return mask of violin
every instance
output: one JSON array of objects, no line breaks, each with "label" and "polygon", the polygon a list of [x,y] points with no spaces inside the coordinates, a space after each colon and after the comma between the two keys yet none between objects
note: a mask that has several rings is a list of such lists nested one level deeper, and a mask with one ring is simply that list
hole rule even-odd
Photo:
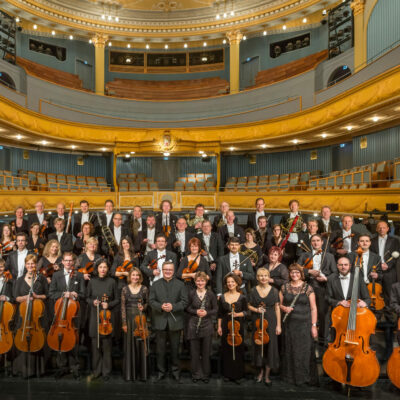
[{"label": "violin", "polygon": [[[102,336],[107,336],[111,334],[113,330],[113,327],[111,321],[111,311],[108,309],[102,309],[100,312],[99,317],[99,321],[98,328],[99,334],[104,335]],[[102,297],[101,302],[108,302],[108,297],[105,293]]]},{"label": "violin", "polygon": [[13,242],[15,241],[8,241],[4,243],[1,243],[0,245],[1,253],[2,257],[4,255],[6,255],[12,251],[13,251],[15,243]]},{"label": "violin", "polygon": [[[80,306],[78,301],[62,296],[56,302],[54,307],[55,311],[51,327],[47,336],[47,344],[52,349],[59,352],[67,352],[72,350],[76,345],[78,341],[78,331],[74,324],[74,319],[76,316]],[[71,284],[75,275],[74,269],[70,272],[69,283],[67,290],[70,293]]]},{"label": "violin", "polygon": [[46,266],[42,266],[44,267],[40,268],[39,273],[40,273],[47,278],[52,278],[53,275],[56,270],[55,271],[55,267],[58,265],[56,264],[51,263]]},{"label": "violin", "polygon": [[[385,305],[384,300],[382,296],[382,291],[383,291],[382,287],[378,282],[377,284],[374,278],[372,278],[372,282],[367,285],[367,288],[371,299],[371,303],[370,307],[373,311],[377,311],[383,309]],[[377,268],[375,264],[373,267],[372,265],[372,272],[376,272]]]},{"label": "violin", "polygon": [[43,225],[40,226],[39,232],[39,236],[40,238],[44,238],[44,235],[47,228],[47,226],[43,224]]},{"label": "violin", "polygon": [[[12,332],[9,327],[9,325],[13,318],[15,310],[13,305],[7,301],[0,301],[0,354],[4,354],[8,352],[12,347],[13,343],[13,337]],[[4,279],[2,291],[1,291],[0,295],[5,295],[5,289],[9,280],[5,273],[3,275]]]},{"label": "violin", "polygon": [[338,237],[332,242],[331,247],[337,250],[343,248],[344,240],[349,239],[347,238],[352,238],[356,235],[353,233],[350,234],[344,237]]},{"label": "violin", "polygon": [[[398,348],[394,348],[392,353],[388,361],[387,366],[387,374],[391,382],[399,389],[400,389],[400,347],[396,347]],[[397,328],[399,332],[400,330],[400,317],[398,320],[398,326]]]},{"label": "violin", "polygon": [[[146,347],[146,340],[149,336],[149,332],[146,317],[141,310],[139,310],[139,314],[135,316],[135,325],[136,327],[134,331],[134,336],[136,337],[140,337],[144,342]],[[139,299],[138,302],[140,304],[142,303],[142,299]]]},{"label": "violin", "polygon": [[336,333],[335,340],[328,347],[323,356],[323,367],[326,373],[335,381],[352,386],[363,387],[372,385],[378,379],[380,371],[380,366],[378,362],[374,351],[370,348],[369,343],[371,334],[375,333],[376,321],[375,315],[367,308],[361,308],[357,307],[360,276],[360,271],[362,268],[362,248],[357,249],[357,257],[354,269],[354,277],[351,298],[350,307],[337,306],[332,312],[332,325]]},{"label": "violin", "polygon": [[171,226],[169,225],[164,225],[163,227],[163,231],[164,235],[168,238],[171,232]]},{"label": "violin", "polygon": [[166,257],[165,255],[161,255],[161,256],[157,258],[152,260],[149,264],[148,267],[153,270],[157,269],[158,267],[158,262],[159,260],[164,258]]},{"label": "violin", "polygon": [[263,358],[263,345],[268,343],[269,341],[269,336],[267,331],[268,325],[268,321],[264,318],[265,308],[265,304],[262,302],[259,307],[262,309],[261,317],[255,321],[255,325],[256,329],[253,336],[255,344],[261,346],[262,346],[261,351],[261,355]]},{"label": "violin", "polygon": [[85,266],[78,269],[78,273],[79,272],[83,274],[89,274],[89,275],[93,273],[94,269],[94,261],[89,261]]},{"label": "violin", "polygon": [[235,320],[233,315],[235,311],[235,304],[231,304],[231,321],[228,322],[228,329],[227,342],[232,348],[233,356],[233,360],[235,360],[235,347],[240,346],[243,340],[241,335],[240,334],[240,322],[236,320]]},{"label": "violin", "polygon": [[[200,256],[200,252],[188,265],[187,267],[183,269],[182,274],[184,274],[195,273],[197,270],[199,266],[199,264],[197,261]],[[192,279],[190,278],[185,278],[184,281],[187,282],[191,282]]]},{"label": "violin", "polygon": [[313,267],[313,258],[317,255],[321,254],[322,253],[322,249],[318,249],[311,257],[309,257],[304,261],[303,268],[310,269],[314,268]]},{"label": "violin", "polygon": [[40,351],[43,347],[45,343],[45,333],[40,323],[40,319],[43,315],[45,307],[42,300],[33,298],[33,289],[39,274],[35,274],[32,278],[32,284],[28,294],[27,300],[21,303],[20,302],[19,311],[22,321],[20,328],[17,331],[15,335],[14,342],[17,349],[23,352],[28,352],[28,353]]},{"label": "violin", "polygon": [[[133,265],[133,261],[129,260],[125,260],[122,265],[116,268],[116,272],[128,272],[132,269]],[[117,278],[119,279],[124,279],[125,277],[126,276],[122,275]]]}]

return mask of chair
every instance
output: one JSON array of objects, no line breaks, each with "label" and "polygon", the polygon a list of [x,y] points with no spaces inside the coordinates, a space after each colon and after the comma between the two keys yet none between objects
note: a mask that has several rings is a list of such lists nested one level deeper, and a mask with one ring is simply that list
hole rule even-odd
[{"label": "chair", "polygon": [[187,182],[185,185],[185,191],[195,191],[194,183],[192,182]]},{"label": "chair", "polygon": [[[130,191],[137,191],[141,190],[139,188],[139,184],[136,182],[125,182],[128,184],[129,190]],[[147,191],[147,188],[146,189]]]},{"label": "chair", "polygon": [[153,181],[149,183],[149,190],[152,191],[157,191],[159,190],[158,183]]},{"label": "chair", "polygon": [[195,185],[195,190],[198,191],[205,191],[205,187],[204,182],[197,182]]},{"label": "chair", "polygon": [[128,190],[128,182],[122,181],[120,182],[119,183],[119,191],[123,192],[127,192]]},{"label": "chair", "polygon": [[186,182],[187,180],[187,178],[185,177],[178,177],[178,181],[181,182]]},{"label": "chair", "polygon": [[76,176],[72,175],[67,175],[66,178],[68,184],[72,184],[76,185]]},{"label": "chair", "polygon": [[47,182],[50,183],[55,183],[57,182],[56,178],[56,174],[48,173],[47,174]]},{"label": "chair", "polygon": [[144,181],[140,181],[138,182],[139,184],[139,191],[148,191],[149,187],[148,189],[148,183]]},{"label": "chair", "polygon": [[185,183],[182,181],[178,181],[176,182],[175,183],[175,191],[184,191],[185,189]]},{"label": "chair", "polygon": [[77,184],[80,186],[86,186],[87,184],[86,177],[84,176],[77,176],[76,179]]}]

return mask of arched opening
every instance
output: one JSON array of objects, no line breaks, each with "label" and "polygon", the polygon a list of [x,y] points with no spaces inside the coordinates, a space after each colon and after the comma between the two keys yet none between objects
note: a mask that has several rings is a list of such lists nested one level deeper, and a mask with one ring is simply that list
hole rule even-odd
[{"label": "arched opening", "polygon": [[12,78],[8,74],[4,72],[0,72],[0,84],[4,85],[14,90],[16,89],[15,83]]},{"label": "arched opening", "polygon": [[335,69],[329,78],[327,86],[331,86],[351,75],[351,70],[346,64]]}]

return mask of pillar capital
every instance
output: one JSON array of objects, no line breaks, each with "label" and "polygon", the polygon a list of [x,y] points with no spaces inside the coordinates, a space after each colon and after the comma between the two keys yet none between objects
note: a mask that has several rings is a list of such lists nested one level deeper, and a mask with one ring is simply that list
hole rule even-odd
[{"label": "pillar capital", "polygon": [[103,34],[96,34],[91,38],[93,45],[94,43],[95,48],[105,48],[106,43],[108,39],[108,36]]},{"label": "pillar capital", "polygon": [[360,14],[364,12],[365,6],[365,0],[353,0],[350,5],[353,11],[353,15],[355,16]]},{"label": "pillar capital", "polygon": [[241,30],[235,30],[233,31],[227,32],[226,37],[228,38],[230,45],[240,44],[240,43],[243,38],[243,34],[239,31]]}]

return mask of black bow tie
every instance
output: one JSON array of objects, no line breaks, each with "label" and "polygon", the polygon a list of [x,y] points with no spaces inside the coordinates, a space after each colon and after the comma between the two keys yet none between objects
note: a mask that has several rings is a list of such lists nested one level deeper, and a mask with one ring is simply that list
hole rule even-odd
[{"label": "black bow tie", "polygon": [[346,276],[339,275],[339,278],[342,280],[348,280],[350,278],[347,274]]}]

